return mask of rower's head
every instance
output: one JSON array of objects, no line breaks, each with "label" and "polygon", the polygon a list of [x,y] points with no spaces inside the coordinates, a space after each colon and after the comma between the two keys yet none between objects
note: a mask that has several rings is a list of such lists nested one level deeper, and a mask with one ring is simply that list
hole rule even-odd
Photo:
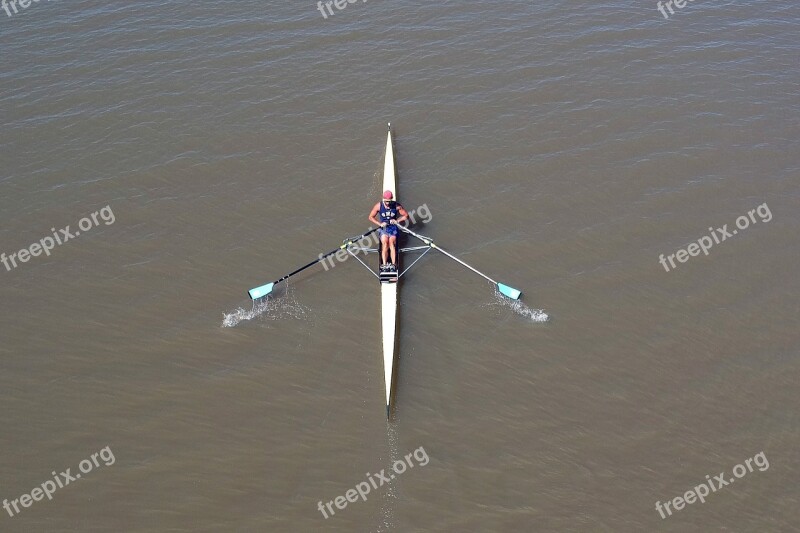
[{"label": "rower's head", "polygon": [[386,190],[383,194],[383,200],[382,200],[386,205],[390,205],[394,203],[394,199],[392,191],[388,190]]}]

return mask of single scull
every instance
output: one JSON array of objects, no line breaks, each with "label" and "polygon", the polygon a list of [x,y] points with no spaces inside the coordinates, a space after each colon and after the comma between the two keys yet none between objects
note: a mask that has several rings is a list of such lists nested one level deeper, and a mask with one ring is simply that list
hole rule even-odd
[{"label": "single scull", "polygon": [[[248,294],[252,300],[268,297],[273,292],[276,285],[322,261],[335,253],[339,259],[339,252],[343,251],[355,258],[373,274],[380,281],[381,307],[382,345],[387,417],[391,418],[397,376],[398,358],[397,342],[398,320],[398,296],[399,282],[403,275],[426,254],[431,250],[435,249],[491,282],[501,294],[515,301],[521,297],[521,291],[496,281],[440,247],[430,238],[418,234],[401,224],[400,230],[422,241],[424,246],[401,248],[397,242],[396,269],[393,271],[374,271],[353,252],[377,253],[380,265],[380,242],[377,249],[362,247],[359,242],[380,228],[373,228],[359,236],[345,239],[339,247],[325,254],[320,254],[319,258],[273,282],[249,290]],[[383,191],[391,191],[397,201],[397,180],[392,139],[391,123],[389,124],[385,152],[383,180]],[[401,252],[416,252],[425,251],[401,272],[400,267]]]},{"label": "single scull", "polygon": [[[401,249],[398,241],[397,245],[396,268],[395,272],[381,272],[380,278],[383,362],[385,381],[387,416],[391,413],[392,394],[396,377],[396,336],[397,332],[399,276],[401,260]],[[386,145],[382,191],[391,191],[395,200],[398,198],[395,166],[392,139],[391,124],[389,124]],[[380,265],[380,244],[379,244],[378,260]]]}]

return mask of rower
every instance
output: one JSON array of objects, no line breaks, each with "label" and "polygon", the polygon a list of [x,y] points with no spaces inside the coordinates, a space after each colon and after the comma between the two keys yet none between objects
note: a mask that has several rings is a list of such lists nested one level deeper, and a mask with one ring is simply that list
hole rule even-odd
[{"label": "rower", "polygon": [[[399,203],[395,201],[392,191],[386,190],[383,194],[383,200],[374,206],[369,216],[369,220],[374,224],[380,225],[381,229],[379,232],[381,245],[381,270],[396,270],[397,251],[396,246],[398,231],[396,225],[407,220],[409,215],[403,207]],[[387,254],[390,255],[391,262],[387,262]]]}]

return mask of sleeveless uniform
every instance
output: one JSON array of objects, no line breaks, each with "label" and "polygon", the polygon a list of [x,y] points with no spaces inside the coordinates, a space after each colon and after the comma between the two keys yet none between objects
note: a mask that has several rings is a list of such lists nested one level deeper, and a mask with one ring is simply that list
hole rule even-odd
[{"label": "sleeveless uniform", "polygon": [[394,225],[390,224],[390,220],[398,218],[400,205],[396,202],[392,202],[391,207],[387,207],[382,200],[380,203],[379,220],[388,224],[386,228],[383,228],[379,231],[380,235],[394,236],[398,236],[398,228]]}]

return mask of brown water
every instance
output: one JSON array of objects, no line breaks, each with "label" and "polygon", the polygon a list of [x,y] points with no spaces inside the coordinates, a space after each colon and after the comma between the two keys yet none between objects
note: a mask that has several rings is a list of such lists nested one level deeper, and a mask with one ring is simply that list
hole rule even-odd
[{"label": "brown water", "polygon": [[[737,2],[696,0],[665,21],[653,2],[435,2],[374,0],[352,4],[325,20],[312,2],[71,1],[35,3],[9,18],[0,10],[2,141],[0,251],[11,254],[108,205],[115,217],[10,271],[2,267],[0,498],[16,499],[108,445],[116,458],[12,517],[0,509],[1,531],[318,531],[615,531],[795,531],[799,529],[800,363],[798,244],[800,192],[800,5],[788,0]],[[493,277],[523,290],[526,305],[551,315],[545,324],[499,301],[487,283],[442,256],[428,255],[406,278],[401,290],[400,366],[395,419],[388,427],[384,415],[377,281],[355,262],[298,276],[287,295],[257,317],[223,328],[223,315],[251,307],[245,290],[272,280],[365,230],[380,187],[385,124],[395,126],[400,198],[408,208],[428,204],[434,219],[419,230]],[[663,519],[654,508],[762,451],[771,465]],[[317,508],[422,446],[430,459],[326,520]],[[765,203],[773,215],[667,272],[658,261]]]}]

